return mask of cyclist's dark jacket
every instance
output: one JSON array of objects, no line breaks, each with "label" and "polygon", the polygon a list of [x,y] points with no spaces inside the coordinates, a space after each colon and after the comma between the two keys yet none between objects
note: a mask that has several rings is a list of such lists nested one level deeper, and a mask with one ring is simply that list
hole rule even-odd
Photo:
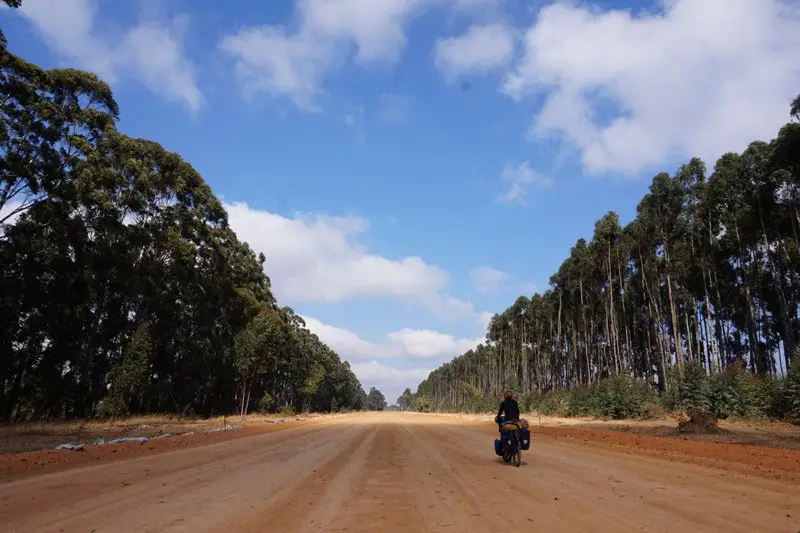
[{"label": "cyclist's dark jacket", "polygon": [[497,416],[500,417],[505,411],[505,418],[511,420],[515,421],[520,419],[520,414],[518,404],[516,400],[512,398],[505,398],[501,404]]}]

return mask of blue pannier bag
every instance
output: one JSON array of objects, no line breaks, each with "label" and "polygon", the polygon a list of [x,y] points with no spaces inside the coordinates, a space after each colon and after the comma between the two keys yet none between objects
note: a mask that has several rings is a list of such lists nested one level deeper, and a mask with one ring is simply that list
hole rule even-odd
[{"label": "blue pannier bag", "polygon": [[523,450],[529,450],[530,446],[530,430],[520,430],[520,448]]},{"label": "blue pannier bag", "polygon": [[496,455],[501,456],[502,456],[503,452],[503,444],[499,439],[495,439],[494,442],[495,451]]}]

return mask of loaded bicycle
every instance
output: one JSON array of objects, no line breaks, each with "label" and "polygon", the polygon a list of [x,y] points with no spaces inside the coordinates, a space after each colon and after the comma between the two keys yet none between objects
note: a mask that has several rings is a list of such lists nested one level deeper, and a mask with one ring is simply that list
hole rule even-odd
[{"label": "loaded bicycle", "polygon": [[500,432],[500,439],[495,439],[495,451],[497,455],[502,457],[505,463],[513,463],[517,468],[522,464],[521,451],[530,449],[530,433],[528,429],[527,421],[523,419],[517,420],[509,420],[504,417],[498,417],[494,420],[498,423],[498,428]]}]

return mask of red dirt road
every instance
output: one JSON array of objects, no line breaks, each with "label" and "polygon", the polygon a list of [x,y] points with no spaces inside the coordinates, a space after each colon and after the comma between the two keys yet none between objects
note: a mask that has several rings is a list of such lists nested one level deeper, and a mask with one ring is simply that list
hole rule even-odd
[{"label": "red dirt road", "polygon": [[790,451],[772,466],[770,456],[744,462],[725,463],[725,450],[737,445],[702,444],[720,450],[712,466],[696,463],[706,460],[702,454],[667,458],[656,457],[652,443],[645,449],[596,443],[584,434],[566,438],[533,428],[532,450],[523,453],[523,465],[519,468],[502,464],[493,452],[494,425],[449,417],[393,413],[378,413],[320,419],[278,430],[206,444],[85,465],[74,465],[62,471],[27,471],[0,481],[0,530],[7,532],[164,532],[168,531],[281,532],[347,531],[352,532],[492,531],[500,528],[516,531],[577,532],[687,531],[800,532],[800,485],[792,474],[800,471],[800,452]]}]

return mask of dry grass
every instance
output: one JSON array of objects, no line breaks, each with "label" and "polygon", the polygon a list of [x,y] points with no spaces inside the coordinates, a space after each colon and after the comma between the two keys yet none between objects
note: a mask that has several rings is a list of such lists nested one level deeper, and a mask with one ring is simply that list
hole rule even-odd
[{"label": "dry grass", "polygon": [[[777,421],[720,420],[718,425],[721,432],[708,435],[702,434],[688,435],[680,434],[678,428],[679,414],[668,414],[658,419],[638,421],[628,420],[606,420],[589,417],[573,417],[541,416],[535,412],[523,413],[522,417],[527,419],[531,427],[562,428],[570,432],[570,428],[580,428],[610,431],[641,435],[686,439],[733,444],[740,444],[790,449],[800,449],[800,426]],[[453,417],[474,422],[493,423],[494,414],[454,414],[426,415],[435,416]]]},{"label": "dry grass", "polygon": [[151,437],[166,433],[176,434],[192,431],[199,431],[231,425],[248,427],[294,419],[316,417],[325,415],[306,414],[291,416],[279,414],[250,414],[243,420],[241,416],[231,415],[208,418],[188,418],[167,414],[129,417],[105,420],[87,420],[64,422],[36,422],[0,425],[0,453],[9,453],[52,448],[64,442],[90,442],[100,437],[107,438],[126,436],[142,436]]}]

